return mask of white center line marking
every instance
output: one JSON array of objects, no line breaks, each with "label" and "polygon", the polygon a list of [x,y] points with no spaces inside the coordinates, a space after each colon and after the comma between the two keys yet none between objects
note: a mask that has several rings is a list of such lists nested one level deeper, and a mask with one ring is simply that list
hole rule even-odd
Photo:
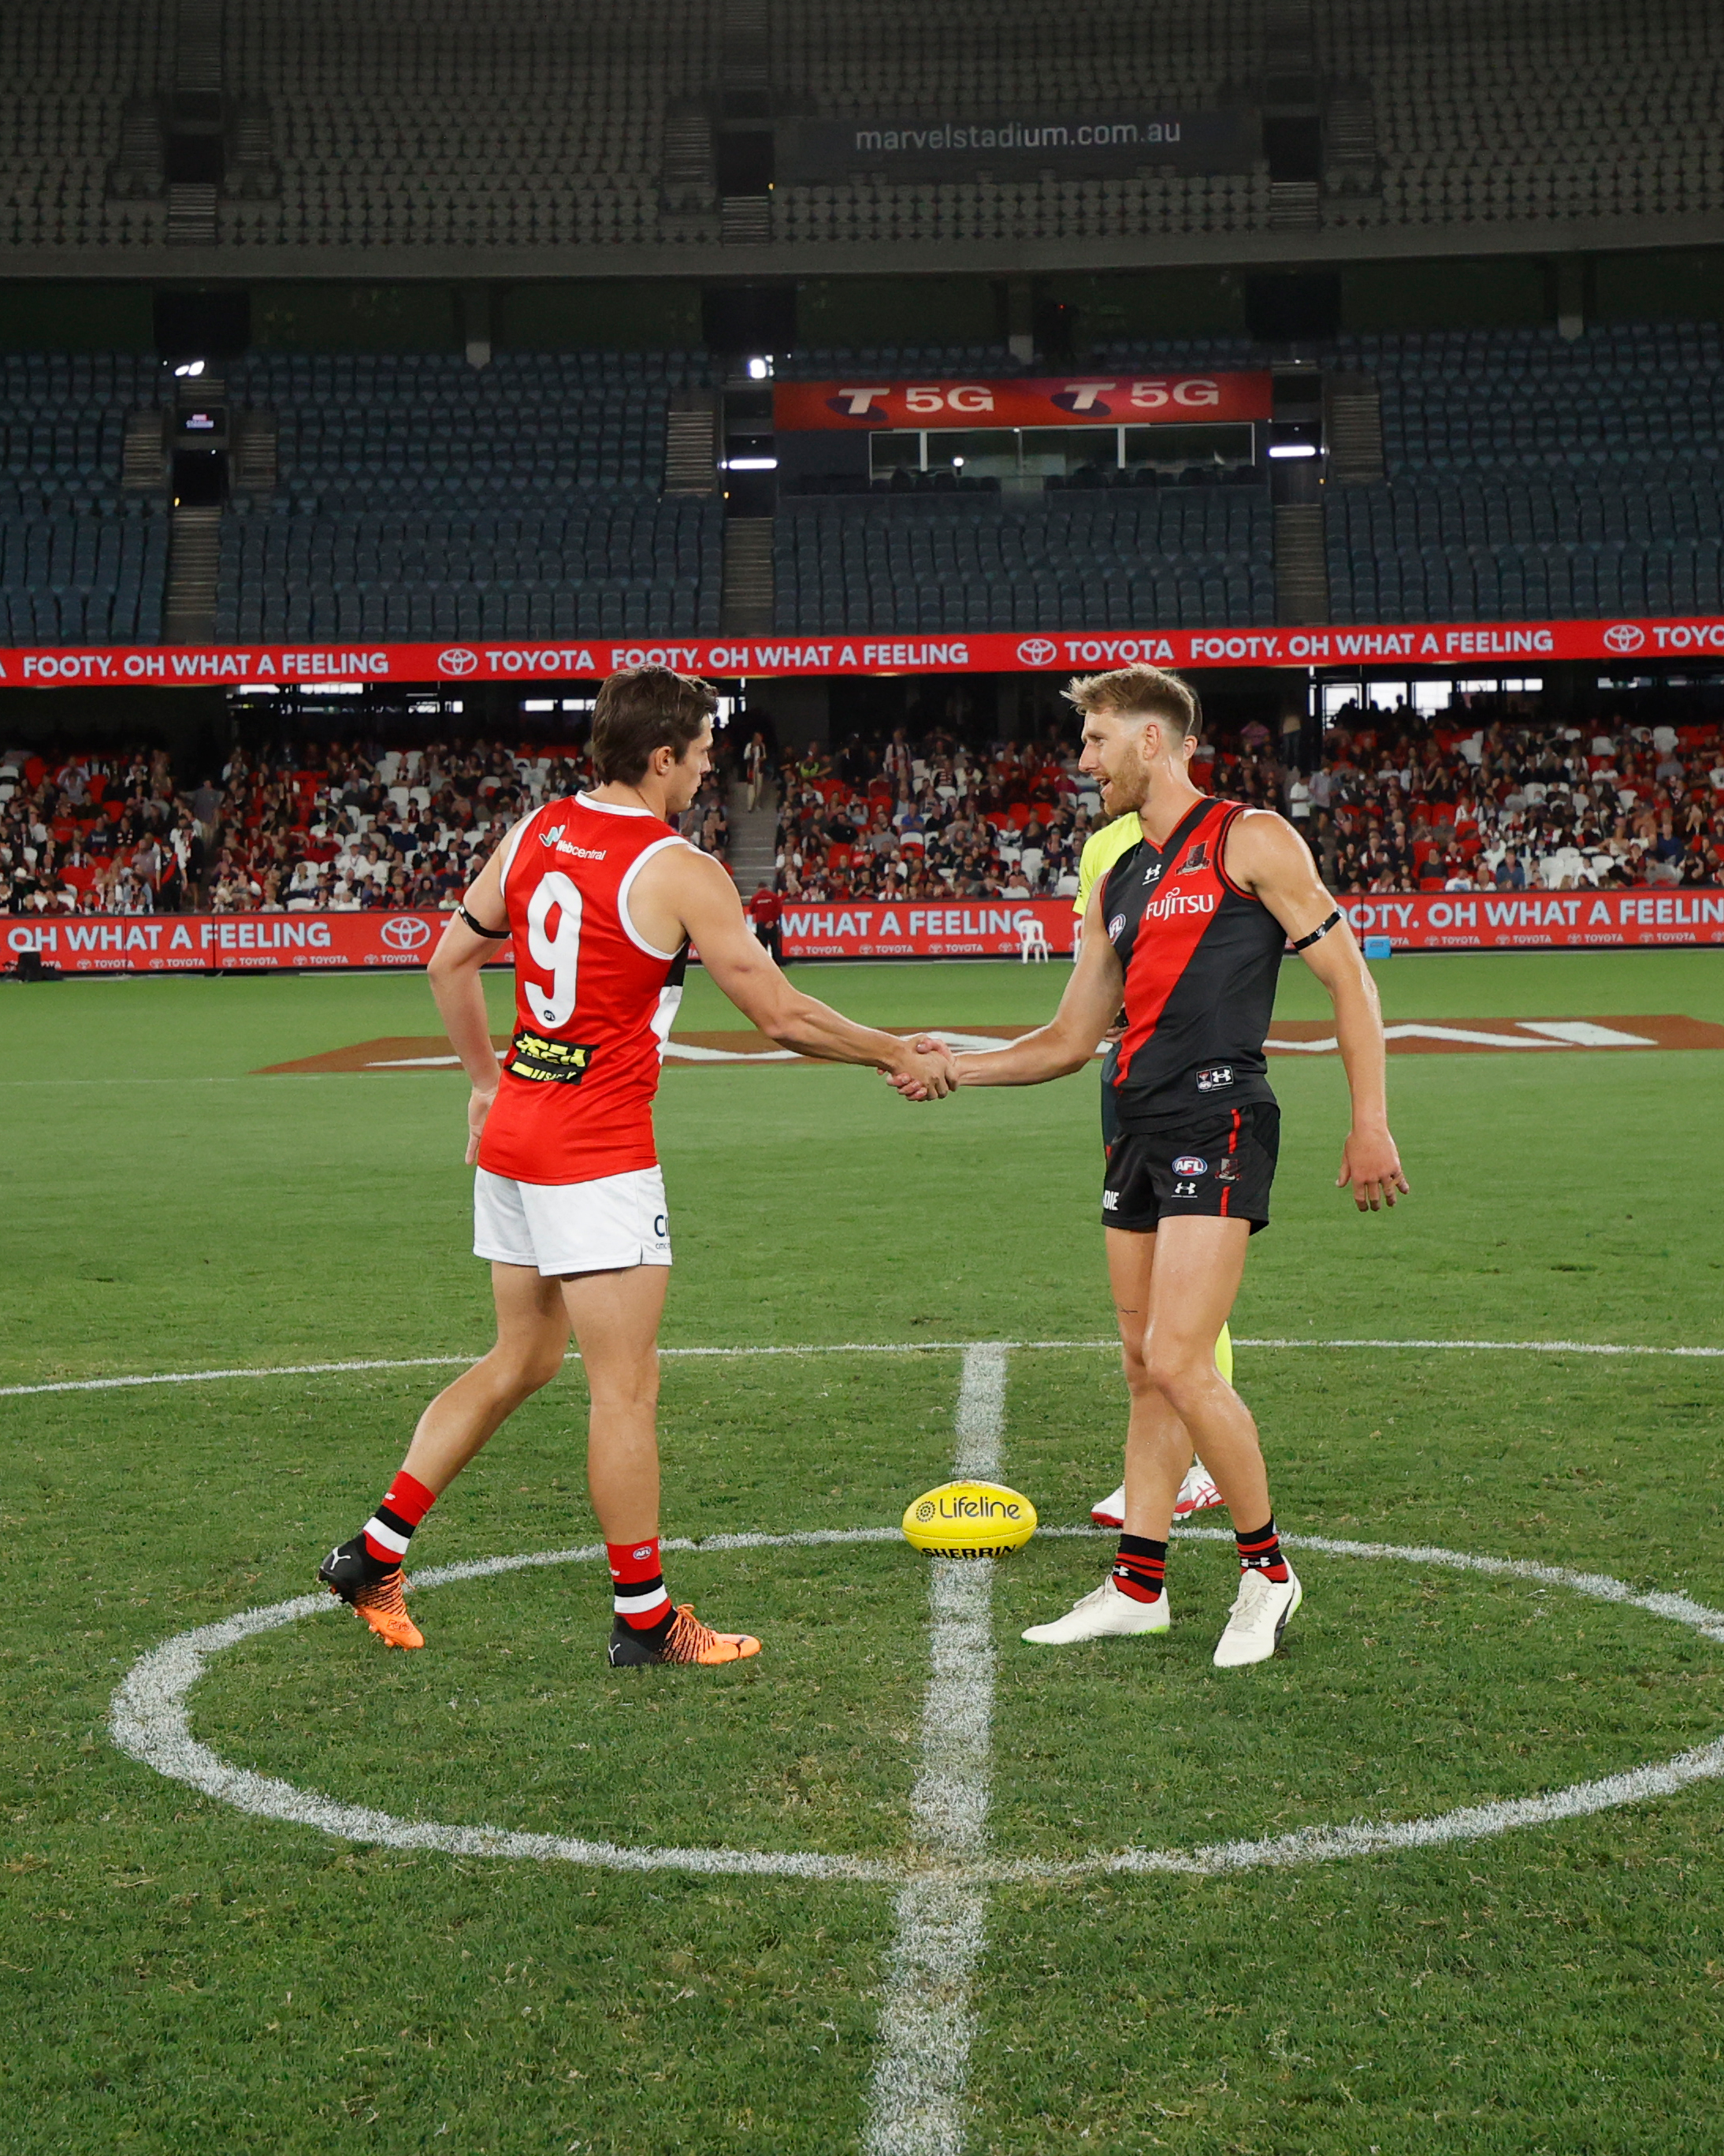
[{"label": "white center line marking", "polygon": [[[392,1371],[472,1364],[485,1353],[478,1347],[469,1353],[123,1375],[0,1386],[0,1398],[377,1371]],[[1234,1343],[1238,1348],[1491,1352],[1724,1359],[1724,1346],[1587,1342],[1570,1340],[1515,1341],[1457,1339],[1290,1338],[1239,1337]],[[759,1356],[806,1357],[859,1354],[896,1356],[970,1351],[978,1346],[999,1349],[1118,1351],[1116,1339],[1013,1341],[983,1344],[938,1341],[660,1348],[661,1358],[741,1358]]]},{"label": "white center line marking", "polygon": [[[985,1857],[995,1661],[992,1629],[993,1560],[931,1560],[931,1669],[923,1712],[921,1763],[911,1795],[921,1859],[941,1870],[904,1886],[895,1903],[896,1933],[880,2018],[880,2056],[863,2145],[867,2156],[961,2156],[964,2141],[964,2091],[975,2020],[970,1986],[985,1944],[986,1892],[977,1882],[952,1877],[948,1867],[976,1866]],[[966,1349],[957,1408],[955,1476],[994,1480],[999,1474],[1008,1351],[998,1343]]]}]

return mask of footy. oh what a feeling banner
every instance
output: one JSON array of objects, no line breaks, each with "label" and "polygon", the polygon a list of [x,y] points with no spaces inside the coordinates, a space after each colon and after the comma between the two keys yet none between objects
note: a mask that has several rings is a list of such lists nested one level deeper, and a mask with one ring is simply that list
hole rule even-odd
[{"label": "footy. oh what a feeling banner", "polygon": [[650,665],[726,680],[886,675],[1096,671],[1141,662],[1170,669],[1416,665],[1470,669],[1568,660],[1612,663],[1724,654],[1724,616],[1672,616],[1647,619],[1285,629],[1050,630],[919,634],[857,630],[756,638],[647,637],[173,647],[0,647],[0,683],[27,687],[218,685],[316,689],[335,684],[594,683],[622,669]]},{"label": "footy. oh what a feeling banner", "polygon": [[[447,915],[405,911],[132,916],[26,916],[0,922],[0,966],[11,967],[23,952],[38,951],[46,963],[73,973],[401,968],[422,967],[437,946]],[[1386,938],[1393,950],[1724,946],[1724,891],[1647,890],[1350,896],[1340,901],[1360,938]],[[1070,900],[1024,898],[784,901],[780,925],[783,954],[791,958],[998,957],[1071,954],[1077,926]],[[514,947],[502,944],[490,963],[509,964]]]}]

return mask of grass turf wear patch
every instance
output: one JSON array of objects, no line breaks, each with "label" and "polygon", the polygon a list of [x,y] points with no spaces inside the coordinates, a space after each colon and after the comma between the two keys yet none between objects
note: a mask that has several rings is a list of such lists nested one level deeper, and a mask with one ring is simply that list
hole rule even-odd
[{"label": "grass turf wear patch", "polygon": [[[1390,1055],[1511,1052],[1724,1049],[1724,1026],[1676,1014],[1504,1022],[1500,1019],[1414,1021],[1388,1026],[1385,1040]],[[459,1065],[445,1036],[387,1036],[262,1067],[257,1075],[304,1075],[447,1071]],[[723,1064],[814,1063],[751,1028],[673,1032],[666,1045],[666,1069],[707,1068]],[[1271,1054],[1333,1054],[1338,1047],[1331,1026],[1320,1020],[1278,1020],[1266,1043]],[[945,1020],[916,1025],[893,1018],[877,1021],[904,1036],[933,1029],[962,1049],[985,1051],[989,1044],[1005,1044],[1032,1029],[1024,1025],[972,1026],[960,1034]],[[493,1036],[500,1057],[509,1045],[510,1035]]]},{"label": "grass turf wear patch", "polygon": [[[361,1845],[242,1815],[114,1752],[107,1703],[137,1656],[187,1627],[307,1591],[316,1558],[385,1481],[438,1371],[377,1371],[8,1399],[0,1424],[0,1699],[4,1699],[8,2141],[28,2155],[208,2143],[248,2152],[676,2148],[821,2156],[860,2145],[873,2112],[900,1913],[880,1885],[601,1872]],[[1715,2130],[1706,2061],[1721,2044],[1719,1792],[1704,1784],[1646,1804],[1470,1844],[1223,1878],[1121,1876],[997,1886],[974,1984],[966,2145],[1012,2156],[1062,2148],[1439,2152],[1704,2147]],[[245,1075],[344,1040],[417,1035],[433,1022],[418,981],[74,983],[54,998],[10,996],[0,1049],[17,1235],[5,1247],[4,1382],[423,1357],[487,1341],[484,1274],[469,1260],[459,1073],[403,1086]],[[1318,1558],[1286,1659],[1244,1674],[1259,1707],[1203,1803],[1192,1768],[1216,1678],[1172,1658],[1221,1612],[1225,1562],[1178,1540],[1155,1745],[1132,1730],[1130,1690],[1075,1663],[1074,1762],[1057,1789],[1040,1747],[1049,1671],[1014,1660],[1012,1598],[1039,1566],[1056,1609],[1107,1545],[1044,1534],[995,1576],[992,1835],[1072,1847],[1127,1801],[1175,1801],[1193,1840],[1309,1820],[1317,1763],[1373,1815],[1419,1815],[1424,1779],[1482,1757],[1491,1795],[1678,1750],[1685,1691],[1721,1650],[1643,1614],[1518,1584]],[[1255,1247],[1237,1327],[1244,1336],[1716,1344],[1720,1137],[1694,1104],[1704,1057],[1649,1051],[1404,1058],[1391,1094],[1414,1196],[1392,1219],[1355,1220],[1331,1188],[1346,1109],[1332,1058],[1278,1061],[1287,1135],[1274,1229]],[[669,1336],[677,1345],[1097,1337],[1109,1309],[1090,1219],[1098,1158],[1090,1081],[905,1110],[870,1075],[723,1069],[664,1095],[658,1115],[680,1244]],[[1714,1365],[1677,1358],[1325,1351],[1240,1353],[1288,1532],[1511,1555],[1724,1601]],[[952,1471],[956,1355],[667,1363],[667,1532],[870,1525]],[[896,1762],[852,1780],[836,1677],[775,1730],[731,1723],[726,1786],[764,1812],[749,1761],[770,1762],[798,1846],[902,1841],[930,1634],[924,1560],[898,1553],[919,1601],[864,1548],[834,1625],[877,1664],[839,1665],[865,1708],[894,1657]],[[482,1617],[494,1582],[426,1594],[423,1617],[494,1702],[463,1729],[460,1686],[423,1703],[500,1801],[510,1743],[543,1766],[605,1624],[600,1568],[521,1580],[515,1635]],[[413,1733],[393,1659],[336,1614],[259,1643],[251,1697],[198,1694],[198,1733],[349,1792]],[[1392,1021],[1670,1011],[1724,1021],[1724,978],[1708,953],[1401,958],[1378,970]],[[415,1548],[423,1566],[589,1540],[577,1448],[585,1401],[573,1365],[440,1503]],[[1105,1353],[1014,1357],[998,1472],[1060,1523],[1116,1480],[1122,1394]],[[798,978],[865,1019],[936,1009],[955,1026],[1037,1022],[1053,999],[1046,968],[797,968]],[[662,1686],[649,1753],[661,1817],[707,1815],[700,1745],[665,1741]],[[776,1596],[760,1678],[808,1589],[742,1554],[699,1560],[719,1591]],[[1316,1023],[1325,1007],[1290,967],[1281,1015]],[[99,1081],[76,1055],[96,998],[107,1051]],[[687,1023],[718,1029],[726,1011],[697,978]],[[299,1681],[322,1684],[331,1720],[305,1717]],[[1139,1753],[1129,1779],[1105,1751],[1126,1730]],[[1461,1698],[1451,1613],[1474,1643]],[[565,1789],[519,1782],[516,1815]],[[754,1697],[727,1671],[713,1700]]]}]

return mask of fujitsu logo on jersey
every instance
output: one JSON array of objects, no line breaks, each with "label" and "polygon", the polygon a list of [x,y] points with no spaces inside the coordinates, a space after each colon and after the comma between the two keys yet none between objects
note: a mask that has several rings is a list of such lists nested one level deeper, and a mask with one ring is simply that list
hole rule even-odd
[{"label": "fujitsu logo on jersey", "polygon": [[1143,919],[1166,919],[1181,916],[1213,913],[1219,901],[1214,893],[1191,892],[1173,888],[1146,902],[1143,910]]}]

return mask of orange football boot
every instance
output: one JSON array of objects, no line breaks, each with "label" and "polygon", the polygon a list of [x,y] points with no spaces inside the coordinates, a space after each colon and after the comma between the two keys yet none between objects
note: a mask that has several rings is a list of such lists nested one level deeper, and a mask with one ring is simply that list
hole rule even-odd
[{"label": "orange football boot", "polygon": [[752,1657],[760,1653],[762,1642],[752,1635],[720,1633],[695,1618],[691,1604],[677,1605],[668,1634],[660,1645],[651,1644],[619,1620],[614,1624],[608,1656],[613,1666],[638,1666],[656,1664],[722,1665]]}]

